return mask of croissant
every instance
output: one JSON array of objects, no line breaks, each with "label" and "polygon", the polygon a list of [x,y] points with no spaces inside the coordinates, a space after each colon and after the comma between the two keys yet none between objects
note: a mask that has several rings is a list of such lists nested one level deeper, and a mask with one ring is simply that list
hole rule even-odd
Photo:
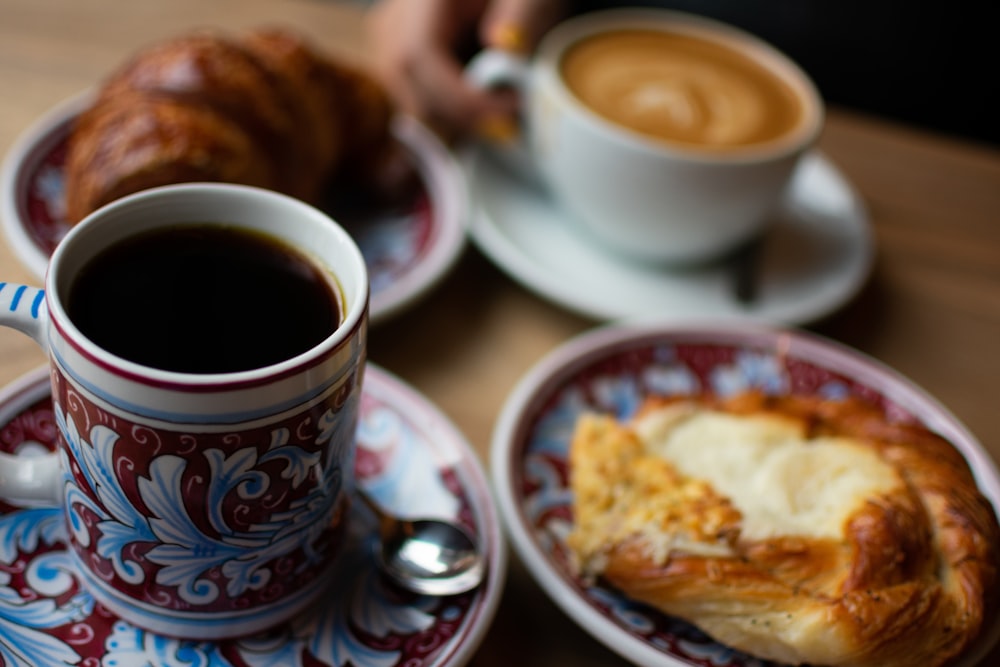
[{"label": "croissant", "polygon": [[728,399],[650,399],[638,416],[626,425],[609,416],[588,414],[579,419],[570,449],[570,480],[574,495],[574,528],[568,539],[574,565],[584,580],[601,579],[632,598],[689,621],[727,646],[780,663],[862,667],[936,667],[959,657],[994,620],[1000,593],[1000,529],[994,509],[978,489],[967,462],[949,442],[921,426],[887,421],[880,410],[861,400],[830,401],[808,397],[770,397],[749,393]]},{"label": "croissant", "polygon": [[189,181],[215,181],[245,184],[276,190],[317,204],[333,178],[340,175],[363,179],[371,176],[391,149],[389,124],[394,108],[382,88],[360,68],[320,53],[300,36],[284,29],[266,27],[235,38],[207,31],[188,34],[150,46],[137,53],[104,81],[90,106],[78,116],[70,133],[65,169],[65,201],[68,221],[75,223],[95,209],[115,199],[149,187]]}]

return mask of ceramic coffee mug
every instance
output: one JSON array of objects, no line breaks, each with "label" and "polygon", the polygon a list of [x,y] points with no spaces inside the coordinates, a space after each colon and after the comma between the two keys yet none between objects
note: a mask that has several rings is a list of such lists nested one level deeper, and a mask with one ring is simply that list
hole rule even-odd
[{"label": "ceramic coffee mug", "polygon": [[722,23],[668,10],[621,9],[596,12],[568,19],[547,34],[530,60],[502,51],[488,50],[476,55],[466,71],[470,80],[483,87],[513,85],[524,99],[525,143],[498,149],[515,170],[536,172],[565,210],[602,245],[633,259],[659,263],[691,263],[718,257],[760,233],[783,194],[801,155],[816,142],[822,124],[823,104],[811,80],[795,63],[756,37]]},{"label": "ceramic coffee mug", "polygon": [[[284,621],[329,589],[330,567],[339,547],[352,485],[354,441],[366,351],[369,288],[364,260],[348,233],[318,210],[283,195],[248,187],[218,184],[187,184],[148,190],[111,203],[74,227],[52,254],[44,290],[0,282],[0,323],[26,332],[48,351],[54,409],[61,434],[58,453],[34,459],[5,455],[0,462],[0,496],[19,502],[62,504],[67,519],[69,548],[82,581],[100,603],[127,621],[160,634],[189,639],[219,639],[250,634]],[[227,241],[214,248],[229,262],[229,240],[245,241],[253,252],[235,274],[218,275],[222,291],[202,300],[203,310],[185,310],[216,281],[210,277],[182,286],[197,270],[202,243],[184,235],[192,232]],[[285,310],[281,286],[262,267],[269,262],[289,263],[316,299],[308,309]],[[298,319],[296,331],[307,325],[314,309],[328,313],[319,318],[318,341],[303,340],[274,356],[286,318]],[[196,353],[204,340],[218,347],[189,369],[183,359],[144,354],[185,347]],[[175,311],[155,327],[148,324],[167,308]],[[150,285],[169,274],[163,295]],[[173,328],[168,336],[153,336],[160,325]],[[93,280],[110,268],[110,281]]]}]

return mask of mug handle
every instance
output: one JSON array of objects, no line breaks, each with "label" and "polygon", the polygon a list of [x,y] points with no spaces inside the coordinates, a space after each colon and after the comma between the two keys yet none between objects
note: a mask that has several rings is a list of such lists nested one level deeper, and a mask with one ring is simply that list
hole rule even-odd
[{"label": "mug handle", "polygon": [[[58,454],[54,452],[38,456],[21,456],[0,452],[0,498],[19,504],[33,506],[58,504],[59,481],[61,476],[61,467]],[[48,347],[45,336],[47,313],[43,289],[0,281],[0,325],[19,330],[32,338],[47,352]]]},{"label": "mug handle", "polygon": [[[467,64],[464,70],[464,76],[470,84],[480,89],[508,87],[517,90],[523,99],[529,94],[530,62],[528,56],[497,48],[487,48],[476,54]],[[517,136],[507,141],[485,140],[491,153],[495,154],[506,166],[516,173],[530,177],[536,177],[534,163],[531,157],[524,126],[518,128]]]}]

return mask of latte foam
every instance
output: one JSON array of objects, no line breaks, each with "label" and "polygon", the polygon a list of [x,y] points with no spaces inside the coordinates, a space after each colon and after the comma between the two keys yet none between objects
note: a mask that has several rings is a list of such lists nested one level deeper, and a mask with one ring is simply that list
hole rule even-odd
[{"label": "latte foam", "polygon": [[592,36],[571,47],[563,57],[561,71],[566,85],[582,103],[611,122],[663,141],[707,148],[722,148],[753,145],[774,140],[789,132],[800,123],[803,113],[802,104],[792,88],[776,75],[744,53],[721,44],[684,34],[654,31],[622,30]]}]

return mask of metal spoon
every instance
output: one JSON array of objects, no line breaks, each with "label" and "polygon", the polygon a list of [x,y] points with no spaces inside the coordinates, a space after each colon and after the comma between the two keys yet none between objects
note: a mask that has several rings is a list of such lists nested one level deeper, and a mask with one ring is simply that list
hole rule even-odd
[{"label": "metal spoon", "polygon": [[480,585],[485,572],[484,559],[475,541],[464,528],[454,523],[438,519],[423,519],[407,520],[391,515],[360,489],[357,494],[378,519],[381,542],[375,553],[378,566],[393,582],[405,589],[422,595],[445,596],[466,592]]},{"label": "metal spoon", "polygon": [[739,303],[744,306],[751,306],[756,300],[758,287],[761,256],[763,252],[764,234],[752,238],[736,249],[732,254],[729,260],[731,269],[733,293]]}]

